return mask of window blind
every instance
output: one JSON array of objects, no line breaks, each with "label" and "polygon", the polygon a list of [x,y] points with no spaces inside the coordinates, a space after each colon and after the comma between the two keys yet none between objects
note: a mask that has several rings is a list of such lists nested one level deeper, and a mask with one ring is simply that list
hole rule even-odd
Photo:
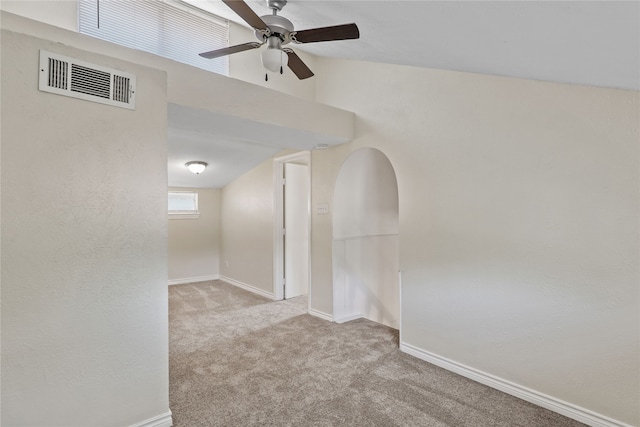
[{"label": "window blind", "polygon": [[198,194],[194,192],[168,192],[168,210],[170,214],[198,214]]},{"label": "window blind", "polygon": [[176,0],[79,0],[79,32],[121,45],[151,53],[221,74],[228,75],[228,56],[210,60],[200,57],[199,53],[228,46],[229,28],[228,21]]}]

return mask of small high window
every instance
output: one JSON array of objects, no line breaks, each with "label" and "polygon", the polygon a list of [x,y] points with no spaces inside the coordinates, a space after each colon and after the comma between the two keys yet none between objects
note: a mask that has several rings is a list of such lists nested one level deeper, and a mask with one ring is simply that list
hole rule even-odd
[{"label": "small high window", "polygon": [[198,192],[191,192],[186,191],[182,192],[168,192],[168,209],[169,219],[199,218],[198,203]]},{"label": "small high window", "polygon": [[78,0],[79,32],[85,34],[131,48],[141,50],[224,75],[228,75],[228,56],[211,60],[200,57],[199,53],[227,47],[229,42],[229,24],[226,20],[177,0]]}]

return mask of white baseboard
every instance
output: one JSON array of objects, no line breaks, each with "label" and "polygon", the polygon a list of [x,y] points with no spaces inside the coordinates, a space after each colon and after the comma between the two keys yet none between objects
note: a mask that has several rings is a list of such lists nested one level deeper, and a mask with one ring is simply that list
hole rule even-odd
[{"label": "white baseboard", "polygon": [[268,292],[251,285],[230,278],[222,275],[219,279],[230,284],[251,292],[267,298],[273,300],[275,299],[273,292]]},{"label": "white baseboard", "polygon": [[172,419],[172,415],[171,410],[167,412],[162,414],[155,417],[151,418],[145,420],[128,427],[171,427],[173,424]]},{"label": "white baseboard", "polygon": [[406,343],[400,342],[400,350],[415,357],[488,386],[573,419],[593,427],[633,427],[627,424],[589,410],[558,399],[514,383],[443,357],[418,348]]},{"label": "white baseboard", "polygon": [[208,276],[203,276],[175,279],[169,280],[168,283],[169,286],[190,283],[204,282],[206,281],[219,280],[221,275],[210,275]]},{"label": "white baseboard", "polygon": [[333,322],[333,319],[332,315],[330,315],[321,311],[313,309],[308,309],[308,314],[312,315],[312,316],[320,318],[328,321]]},{"label": "white baseboard", "polygon": [[335,318],[334,316],[334,322],[339,323],[343,323],[354,320],[358,319],[363,318],[363,315],[361,314],[352,314],[354,315],[345,316],[341,318]]}]

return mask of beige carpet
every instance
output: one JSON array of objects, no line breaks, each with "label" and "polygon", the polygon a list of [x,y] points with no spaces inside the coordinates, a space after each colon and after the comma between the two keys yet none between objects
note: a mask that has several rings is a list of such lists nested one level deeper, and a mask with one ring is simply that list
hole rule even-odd
[{"label": "beige carpet", "polygon": [[273,302],[219,281],[171,286],[169,292],[170,334],[170,403],[175,427],[222,426],[429,426],[474,427],[495,426],[514,427],[557,426],[568,427],[582,424],[482,385],[400,352],[397,331],[367,320],[358,320],[338,325],[308,315],[306,297],[285,301]]}]

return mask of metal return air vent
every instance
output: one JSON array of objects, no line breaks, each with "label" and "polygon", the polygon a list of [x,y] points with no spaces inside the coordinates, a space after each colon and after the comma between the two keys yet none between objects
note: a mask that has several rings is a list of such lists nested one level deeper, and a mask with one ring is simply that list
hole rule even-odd
[{"label": "metal return air vent", "polygon": [[91,64],[61,55],[40,50],[39,90],[52,93],[129,109],[135,109],[135,97],[136,79],[134,75],[117,70]]}]

